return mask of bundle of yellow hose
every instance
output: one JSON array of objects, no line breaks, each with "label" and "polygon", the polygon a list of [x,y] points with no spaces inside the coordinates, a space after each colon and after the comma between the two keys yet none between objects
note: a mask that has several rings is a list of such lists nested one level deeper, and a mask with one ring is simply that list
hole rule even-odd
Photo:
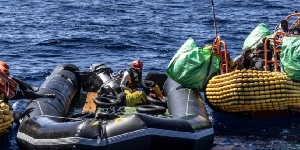
[{"label": "bundle of yellow hose", "polygon": [[9,129],[13,128],[12,127],[12,122],[14,121],[13,118],[13,114],[12,110],[10,110],[9,104],[0,101],[0,137],[3,134],[8,133]]},{"label": "bundle of yellow hose", "polygon": [[219,75],[212,78],[209,82],[206,89],[206,94],[207,100],[211,105],[212,107],[225,112],[237,112],[250,111],[257,112],[255,111],[274,110],[282,110],[286,109],[290,107],[300,107],[300,101],[298,97],[300,97],[300,83],[291,81],[286,74],[277,72],[262,71],[252,70],[236,70],[236,71],[229,73]]},{"label": "bundle of yellow hose", "polygon": [[136,91],[136,92],[128,94],[126,94],[126,106],[133,107],[134,107],[138,104],[141,104],[146,102],[146,93],[143,91]]}]

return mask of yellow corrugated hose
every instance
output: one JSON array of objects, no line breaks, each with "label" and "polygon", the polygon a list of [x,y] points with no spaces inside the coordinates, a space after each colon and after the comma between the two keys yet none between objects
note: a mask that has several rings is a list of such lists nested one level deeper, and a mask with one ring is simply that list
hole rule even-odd
[{"label": "yellow corrugated hose", "polygon": [[136,104],[140,104],[144,102],[146,102],[146,93],[143,91],[136,91],[132,93],[130,91],[126,90],[123,91],[126,93],[126,106],[133,107],[137,106],[136,105]]},{"label": "yellow corrugated hose", "polygon": [[235,112],[252,111],[252,112],[268,110],[283,110],[287,109],[291,107],[300,107],[300,83],[291,81],[291,80],[286,74],[277,72],[262,71],[252,70],[236,70],[236,71],[229,73],[224,74],[213,77],[209,82],[206,89],[206,95],[209,102],[213,107],[225,112]]},{"label": "yellow corrugated hose", "polygon": [[0,102],[0,137],[3,134],[8,133],[9,129],[13,128],[12,127],[12,122],[14,121],[13,117],[13,113],[12,110],[9,109],[9,104],[8,104],[4,102]]}]

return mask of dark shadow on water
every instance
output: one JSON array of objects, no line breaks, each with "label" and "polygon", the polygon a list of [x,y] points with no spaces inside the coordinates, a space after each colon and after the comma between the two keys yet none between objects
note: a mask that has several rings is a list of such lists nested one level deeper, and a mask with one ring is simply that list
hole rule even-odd
[{"label": "dark shadow on water", "polygon": [[0,150],[19,150],[19,148],[18,148],[16,140],[18,128],[20,126],[15,123],[13,123],[13,127],[8,134],[6,134],[0,137]]},{"label": "dark shadow on water", "polygon": [[[300,127],[300,114],[288,111],[281,111],[267,112],[267,111],[259,113],[242,113],[240,114],[226,113],[214,110],[208,105],[206,104],[207,111],[213,124],[214,131],[216,136],[237,136],[248,137],[259,136],[269,138],[297,138],[300,134],[300,130],[298,130]],[[201,92],[202,99],[205,100],[204,96]],[[255,117],[257,119],[251,119]]]},{"label": "dark shadow on water", "polygon": [[[300,134],[300,114],[298,113],[287,111],[278,111],[273,114],[270,112],[254,113],[238,114],[225,113],[214,110],[207,104],[205,104],[207,111],[212,122],[215,133],[215,137],[214,144],[212,150],[250,150],[254,149],[259,150],[288,150],[292,149],[296,150],[300,149],[300,142],[299,138]],[[202,99],[205,101],[203,94],[201,94]],[[253,116],[257,119],[252,119]],[[265,117],[267,116],[273,116],[271,117]]]},{"label": "dark shadow on water", "polygon": [[250,150],[254,149],[259,150],[280,150],[284,149],[289,150],[293,149],[295,150],[300,149],[300,142],[299,138],[300,134],[300,117],[296,115],[287,117],[272,118],[266,119],[247,119],[231,114],[226,114],[214,111],[208,108],[208,112],[211,118],[213,126],[215,133],[215,137],[213,150],[221,150],[225,149],[234,150]]},{"label": "dark shadow on water", "polygon": [[298,130],[300,126],[300,119],[299,115],[295,115],[286,117],[273,118],[259,119],[247,119],[231,114],[225,114],[218,112],[212,112],[213,124],[216,135],[226,135],[243,136],[247,137],[258,136],[272,138],[291,137],[289,138],[298,137],[300,134],[300,130]]}]

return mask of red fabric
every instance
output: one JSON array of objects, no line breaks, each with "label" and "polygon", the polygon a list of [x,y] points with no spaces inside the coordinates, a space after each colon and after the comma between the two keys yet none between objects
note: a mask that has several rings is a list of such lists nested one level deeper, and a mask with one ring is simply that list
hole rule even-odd
[{"label": "red fabric", "polygon": [[7,69],[9,69],[9,67],[5,62],[1,61],[0,62],[0,66],[2,66]]}]

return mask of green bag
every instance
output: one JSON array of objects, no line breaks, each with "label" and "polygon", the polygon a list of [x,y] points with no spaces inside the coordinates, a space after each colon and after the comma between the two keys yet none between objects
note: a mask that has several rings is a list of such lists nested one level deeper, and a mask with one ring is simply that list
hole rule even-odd
[{"label": "green bag", "polygon": [[189,38],[181,47],[174,56],[170,62],[166,71],[166,75],[171,79],[177,82],[183,86],[189,88],[195,88],[200,90],[204,90],[205,85],[212,75],[214,75],[220,71],[220,59],[217,57],[210,54],[209,46],[207,47],[201,48],[197,47],[193,39]]},{"label": "green bag", "polygon": [[272,35],[272,34],[264,23],[262,23],[258,25],[248,36],[245,40],[243,45],[243,49],[247,48],[245,47],[250,47],[250,48],[252,51],[256,49],[259,45],[262,45],[264,41],[261,40],[266,37],[271,37]]},{"label": "green bag", "polygon": [[293,80],[298,81],[300,81],[300,38],[298,37],[284,37],[283,39],[281,51],[280,56],[281,63],[283,66],[284,70],[289,77]]}]

